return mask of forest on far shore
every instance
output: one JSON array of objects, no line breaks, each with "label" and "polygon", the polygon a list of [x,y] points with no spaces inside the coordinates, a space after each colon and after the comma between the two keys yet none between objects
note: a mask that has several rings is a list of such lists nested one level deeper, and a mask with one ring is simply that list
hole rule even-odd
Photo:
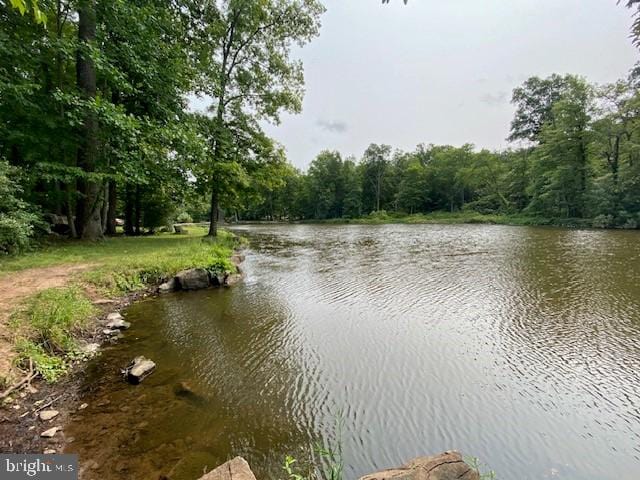
[{"label": "forest on far shore", "polygon": [[[637,228],[640,222],[640,79],[638,70],[633,70],[627,78],[608,85],[596,86],[579,77],[571,75],[553,75],[547,78],[532,77],[514,90],[512,101],[516,108],[509,140],[521,147],[502,151],[478,150],[469,144],[461,146],[420,145],[412,152],[394,151],[391,146],[371,144],[359,159],[342,156],[339,152],[325,151],[319,154],[304,174],[287,164],[278,165],[277,182],[260,185],[236,206],[239,218],[247,220],[298,220],[351,219],[382,211],[400,214],[430,213],[439,211],[532,216],[542,223],[566,223],[567,219],[583,220],[576,224],[605,228],[616,227]],[[202,217],[205,212],[192,211],[193,216]]]}]

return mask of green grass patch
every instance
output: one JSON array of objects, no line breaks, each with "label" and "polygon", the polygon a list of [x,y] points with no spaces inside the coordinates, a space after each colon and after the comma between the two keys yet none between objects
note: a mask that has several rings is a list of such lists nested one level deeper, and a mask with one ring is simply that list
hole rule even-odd
[{"label": "green grass patch", "polygon": [[[91,242],[76,240],[61,240],[53,241],[43,245],[37,250],[20,255],[12,256],[3,256],[0,265],[0,275],[30,268],[45,267],[63,264],[79,264],[83,263],[113,265],[126,261],[132,257],[164,252],[180,248],[180,246],[191,241],[201,241],[206,233],[205,227],[189,226],[186,234],[181,235],[168,233],[136,237],[129,237],[121,236],[108,238],[99,242]],[[219,233],[220,242],[224,242],[231,234],[221,229]]]},{"label": "green grass patch", "polygon": [[44,290],[30,298],[24,306],[15,313],[12,319],[12,325],[16,332],[16,350],[18,354],[18,362],[25,364],[31,359],[35,370],[39,372],[45,380],[51,382],[57,380],[67,369],[69,360],[79,356],[77,338],[86,327],[91,319],[98,311],[80,288],[76,286]]},{"label": "green grass patch", "polygon": [[119,258],[114,262],[108,259],[101,265],[83,274],[82,279],[97,287],[106,295],[115,296],[136,291],[146,286],[160,283],[172,277],[181,270],[192,268],[204,268],[216,274],[226,272],[235,272],[235,266],[230,260],[234,247],[238,245],[237,237],[227,231],[219,231],[218,239],[212,241],[202,236],[181,236],[181,241],[170,240],[165,242],[149,243],[145,245],[133,243],[122,243]]}]

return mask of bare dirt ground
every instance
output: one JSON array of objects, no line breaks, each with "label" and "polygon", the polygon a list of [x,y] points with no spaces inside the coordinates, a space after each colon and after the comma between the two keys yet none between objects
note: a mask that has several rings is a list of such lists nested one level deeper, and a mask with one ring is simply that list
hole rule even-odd
[{"label": "bare dirt ground", "polygon": [[92,264],[67,264],[55,266],[29,269],[0,276],[0,376],[8,377],[14,357],[11,339],[11,333],[7,325],[12,311],[26,298],[44,289],[65,286],[78,273],[85,271],[93,266]]}]

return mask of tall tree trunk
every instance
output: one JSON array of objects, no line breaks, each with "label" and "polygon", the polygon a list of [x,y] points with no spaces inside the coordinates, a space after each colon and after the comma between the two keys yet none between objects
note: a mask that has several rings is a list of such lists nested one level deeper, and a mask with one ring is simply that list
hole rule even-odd
[{"label": "tall tree trunk", "polygon": [[104,182],[103,191],[103,197],[101,217],[101,228],[104,235],[107,229],[107,218],[109,203],[109,182],[108,180]]},{"label": "tall tree trunk", "polygon": [[117,188],[116,181],[112,179],[109,183],[108,204],[107,218],[107,222],[106,231],[107,235],[116,235],[116,219],[117,197]]},{"label": "tall tree trunk", "polygon": [[[78,31],[79,47],[77,55],[77,84],[82,95],[90,101],[96,97],[96,73],[94,64],[88,53],[89,48],[96,38],[96,21],[95,0],[81,0],[78,5]],[[82,215],[79,219],[80,233],[83,239],[96,240],[102,238],[101,205],[101,187],[94,179],[88,178],[84,181],[83,195],[80,200]],[[82,137],[77,154],[78,166],[86,173],[95,173],[98,156],[98,126],[95,116],[91,113],[87,113],[82,126]]]},{"label": "tall tree trunk", "polygon": [[141,230],[142,210],[141,203],[141,190],[140,185],[136,185],[135,194],[135,235],[141,235],[142,231]]},{"label": "tall tree trunk", "polygon": [[55,194],[54,198],[55,206],[54,210],[55,210],[56,215],[62,216],[63,212],[63,200],[64,198],[61,186],[61,182],[54,180],[53,182]]},{"label": "tall tree trunk", "polygon": [[131,236],[135,235],[134,226],[134,193],[133,188],[130,184],[126,184],[125,189],[125,234]]},{"label": "tall tree trunk", "polygon": [[76,227],[74,215],[72,191],[72,185],[68,183],[66,187],[67,197],[67,214],[68,224],[70,228],[70,234],[72,238],[78,238]]},{"label": "tall tree trunk", "polygon": [[210,223],[209,227],[208,236],[215,237],[217,236],[218,208],[219,207],[218,200],[218,196],[215,187],[212,187],[211,204]]}]

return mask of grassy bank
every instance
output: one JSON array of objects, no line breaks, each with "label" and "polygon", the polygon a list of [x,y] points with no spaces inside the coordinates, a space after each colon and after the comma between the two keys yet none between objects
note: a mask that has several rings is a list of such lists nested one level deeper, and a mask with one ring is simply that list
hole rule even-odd
[{"label": "grassy bank", "polygon": [[555,226],[569,228],[603,228],[604,226],[599,224],[597,220],[574,218],[552,218],[517,215],[495,214],[483,214],[475,212],[433,212],[426,214],[422,213],[409,215],[390,212],[380,211],[358,218],[345,218],[307,221],[303,223],[348,224],[364,224],[368,225],[389,224],[486,224],[532,226]]},{"label": "grassy bank", "polygon": [[3,258],[0,267],[0,280],[9,286],[16,275],[37,278],[45,268],[49,271],[73,265],[82,267],[82,272],[71,274],[64,282],[64,286],[36,290],[20,300],[17,308],[11,301],[0,306],[6,310],[11,302],[11,311],[5,312],[4,352],[11,355],[14,374],[0,370],[0,379],[16,377],[15,370],[32,371],[51,383],[56,380],[82,355],[81,339],[94,329],[95,319],[104,311],[94,303],[98,299],[116,299],[130,295],[170,278],[180,270],[198,267],[207,269],[215,273],[234,272],[236,268],[230,259],[238,240],[233,234],[221,230],[217,241],[204,240],[205,230],[199,227],[189,227],[189,235],[164,234],[130,238],[124,237],[110,238],[100,243],[62,242],[49,245],[39,250],[20,256]]}]

